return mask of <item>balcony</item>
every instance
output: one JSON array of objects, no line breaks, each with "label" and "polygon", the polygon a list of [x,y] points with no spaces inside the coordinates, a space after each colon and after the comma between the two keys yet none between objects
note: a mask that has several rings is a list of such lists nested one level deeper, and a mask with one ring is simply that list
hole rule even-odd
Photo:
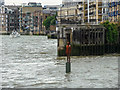
[{"label": "balcony", "polygon": [[108,3],[108,6],[111,7],[112,7],[111,3]]},{"label": "balcony", "polygon": [[86,6],[85,9],[88,9]]},{"label": "balcony", "polygon": [[118,4],[118,2],[115,2],[115,6],[119,5]]},{"label": "balcony", "polygon": [[111,18],[113,16],[113,12],[111,12]]},{"label": "balcony", "polygon": [[81,24],[82,20],[78,21],[72,20],[61,19],[61,22],[59,23],[64,24]]},{"label": "balcony", "polygon": [[90,12],[89,15],[94,15],[94,12]]},{"label": "balcony", "polygon": [[98,4],[98,7],[102,7],[102,4]]},{"label": "balcony", "polygon": [[88,14],[85,14],[85,16],[88,16]]},{"label": "balcony", "polygon": [[83,2],[78,2],[78,4],[83,4]]},{"label": "balcony", "polygon": [[95,22],[97,20],[95,19],[90,19],[90,22]]},{"label": "balcony", "polygon": [[80,13],[79,16],[82,16],[84,14]]},{"label": "balcony", "polygon": [[89,8],[93,8],[97,6],[94,4],[92,5],[90,5]]},{"label": "balcony", "polygon": [[111,13],[108,13],[108,16],[111,17]]},{"label": "balcony", "polygon": [[118,15],[118,11],[114,11],[114,15],[117,16]]},{"label": "balcony", "polygon": [[79,10],[83,10],[82,6],[80,9],[79,7]]},{"label": "balcony", "polygon": [[119,0],[118,5],[120,5],[120,1]]},{"label": "balcony", "polygon": [[120,4],[118,3],[120,2],[111,2],[113,3],[109,3],[108,6],[110,7],[114,7]]},{"label": "balcony", "polygon": [[97,14],[102,15],[102,12],[100,11],[97,12],[99,13]]},{"label": "balcony", "polygon": [[118,12],[118,15],[120,15],[120,9]]}]

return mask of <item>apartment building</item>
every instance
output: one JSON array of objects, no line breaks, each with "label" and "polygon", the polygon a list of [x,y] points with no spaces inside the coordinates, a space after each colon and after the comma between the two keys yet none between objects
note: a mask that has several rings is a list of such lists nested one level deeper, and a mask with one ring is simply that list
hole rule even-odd
[{"label": "apartment building", "polygon": [[9,5],[4,6],[8,8],[8,14],[7,12],[8,16],[8,23],[7,21],[8,25],[8,33],[10,33],[14,30],[19,32],[19,13],[20,15],[19,11],[19,7],[21,6]]},{"label": "apartment building", "polygon": [[108,3],[109,7],[109,21],[112,22],[117,23],[120,17],[120,1],[114,0],[109,0],[109,5]]},{"label": "apartment building", "polygon": [[0,6],[4,5],[5,1],[4,3],[4,0],[0,0]]},{"label": "apartment building", "polygon": [[61,22],[67,23],[66,22],[68,21],[69,23],[84,24],[98,24],[103,21],[108,20],[108,2],[105,0],[80,0],[78,1],[73,1],[71,2],[67,1],[69,2],[64,2],[60,8],[59,7],[58,15],[58,19],[59,23],[61,18]]},{"label": "apartment building", "polygon": [[7,23],[8,19],[7,20],[8,16],[7,11],[7,7],[5,7],[4,5],[0,7],[0,33],[7,33],[7,29],[8,31],[7,27],[8,27]]},{"label": "apartment building", "polygon": [[[45,26],[43,24],[44,21],[47,17],[55,15],[53,14],[52,14],[50,10],[45,9],[41,11],[39,10],[40,11],[35,11],[33,14],[34,18],[33,23],[34,23],[33,26],[34,24],[33,34],[46,34],[47,31],[46,30]],[[56,27],[50,27],[55,30]]]},{"label": "apartment building", "polygon": [[84,19],[83,17],[84,15],[83,6],[83,2],[82,1],[80,2],[64,2],[64,4],[59,8],[58,15],[57,20],[58,18],[58,23],[59,23],[66,24],[64,23],[68,24],[83,23]]},{"label": "apartment building", "polygon": [[88,0],[84,1],[84,17],[85,23],[94,24],[99,24],[102,20],[102,8],[103,2],[100,0],[101,1],[97,0]]},{"label": "apartment building", "polygon": [[45,10],[49,10],[51,14],[51,15],[55,15],[59,9],[60,7],[60,5],[46,5],[42,8]]},{"label": "apartment building", "polygon": [[0,27],[1,25],[0,29],[1,27],[0,31],[1,29],[4,34],[5,32],[9,34],[10,33],[14,30],[19,31],[19,7],[17,6],[8,6],[2,5],[0,9]]},{"label": "apartment building", "polygon": [[108,15],[109,11],[108,0],[102,0],[102,22],[107,21],[109,20],[109,16]]},{"label": "apartment building", "polygon": [[[32,32],[33,34],[34,30],[35,28],[36,30],[36,28],[35,24],[36,26],[35,22],[37,22],[35,20],[39,17],[33,17],[36,16],[37,13],[40,14],[41,10],[42,12],[42,7],[41,3],[31,2],[30,2],[27,4],[22,5],[22,7],[20,7],[20,23],[19,21],[20,25],[20,32],[28,33]],[[34,12],[36,11],[40,11],[40,12]]]},{"label": "apartment building", "polygon": [[34,24],[33,34],[45,34],[46,30],[44,26],[43,27],[43,22],[49,15],[50,17],[50,12],[47,12],[43,10],[38,10],[40,11],[35,11],[33,15],[34,17],[33,24],[34,22],[33,26]]}]

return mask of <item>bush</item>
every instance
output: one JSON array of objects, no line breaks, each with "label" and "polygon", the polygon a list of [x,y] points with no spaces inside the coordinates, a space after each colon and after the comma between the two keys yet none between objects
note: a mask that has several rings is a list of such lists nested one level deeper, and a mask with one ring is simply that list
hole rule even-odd
[{"label": "bush", "polygon": [[48,18],[44,20],[43,23],[43,24],[46,28],[46,30],[49,30],[50,29],[50,25],[56,25],[56,16],[48,16],[50,17],[46,17]]},{"label": "bush", "polygon": [[106,29],[107,30],[106,33],[106,37],[107,43],[111,43],[114,44],[118,42],[118,38],[119,34],[118,29],[118,25],[117,24],[113,24],[112,22],[112,24],[108,21],[107,21],[102,24]]}]

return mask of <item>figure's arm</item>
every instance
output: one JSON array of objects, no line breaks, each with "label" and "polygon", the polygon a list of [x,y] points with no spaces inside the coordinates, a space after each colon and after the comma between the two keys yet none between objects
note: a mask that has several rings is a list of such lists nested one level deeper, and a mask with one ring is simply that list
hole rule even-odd
[{"label": "figure's arm", "polygon": [[70,50],[70,55],[71,53],[71,44],[69,48]]},{"label": "figure's arm", "polygon": [[67,54],[67,44],[66,46],[66,56]]}]

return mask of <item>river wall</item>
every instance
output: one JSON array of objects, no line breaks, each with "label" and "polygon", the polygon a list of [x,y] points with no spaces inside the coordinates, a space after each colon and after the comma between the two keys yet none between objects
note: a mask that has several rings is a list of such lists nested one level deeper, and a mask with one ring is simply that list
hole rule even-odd
[{"label": "river wall", "polygon": [[[75,27],[71,26],[64,27],[62,26],[60,27],[58,33],[58,56],[66,56],[65,52],[66,48],[66,42],[70,42],[72,48],[71,52],[71,56],[81,56],[96,55],[100,55],[116,53],[120,54],[120,42],[118,41],[118,42],[114,44],[108,43],[106,41],[106,30],[103,26],[99,25],[89,25],[91,26],[84,25],[80,25]],[[120,39],[118,39],[119,41]]]},{"label": "river wall", "polygon": [[[112,45],[107,44],[105,45],[99,45],[89,46],[91,45],[87,46],[89,45],[84,46],[76,45],[71,45],[72,49],[71,54],[71,56],[85,56],[96,55],[100,55],[109,54],[116,53],[120,54],[120,44],[116,44]],[[64,46],[63,49],[58,50],[58,56],[66,56],[65,49],[66,51],[66,46]]]}]

